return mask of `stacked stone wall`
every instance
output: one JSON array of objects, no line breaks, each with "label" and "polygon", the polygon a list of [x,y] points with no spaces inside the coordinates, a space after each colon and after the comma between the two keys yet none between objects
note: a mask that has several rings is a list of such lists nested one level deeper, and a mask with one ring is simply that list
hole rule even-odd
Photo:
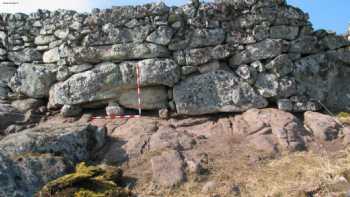
[{"label": "stacked stone wall", "polygon": [[297,8],[287,5],[284,1],[270,0],[236,1],[231,4],[217,3],[189,4],[178,7],[169,7],[162,3],[149,4],[138,6],[127,6],[101,10],[95,9],[90,13],[81,13],[65,10],[52,11],[39,10],[31,15],[19,14],[0,14],[0,97],[12,100],[27,97],[48,100],[50,108],[58,108],[67,105],[85,108],[100,107],[112,102],[131,109],[138,107],[136,89],[136,64],[141,67],[142,108],[148,110],[168,108],[180,114],[195,115],[223,112],[241,112],[253,108],[263,108],[273,104],[284,110],[293,111],[319,110],[319,101],[333,110],[348,110],[350,106],[350,62],[349,41],[344,37],[329,33],[323,30],[314,31],[308,19],[308,15]]}]

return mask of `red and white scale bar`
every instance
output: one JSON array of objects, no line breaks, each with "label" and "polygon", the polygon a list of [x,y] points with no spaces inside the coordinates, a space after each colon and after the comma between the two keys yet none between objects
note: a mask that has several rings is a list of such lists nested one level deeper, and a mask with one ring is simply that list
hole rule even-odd
[{"label": "red and white scale bar", "polygon": [[137,83],[137,87],[138,105],[138,115],[120,115],[100,116],[94,116],[90,119],[92,120],[97,119],[109,119],[126,118],[140,118],[141,116],[141,77],[140,68],[139,64],[136,64],[136,69]]}]

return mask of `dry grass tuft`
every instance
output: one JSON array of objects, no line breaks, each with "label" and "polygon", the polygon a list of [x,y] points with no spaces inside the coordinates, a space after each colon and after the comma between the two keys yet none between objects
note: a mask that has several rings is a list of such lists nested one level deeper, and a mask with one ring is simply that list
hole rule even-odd
[{"label": "dry grass tuft", "polygon": [[[322,197],[345,196],[350,187],[350,149],[335,153],[334,155],[326,154],[322,155],[309,152],[302,152],[287,154],[282,156],[278,159],[270,160],[255,166],[247,165],[247,160],[240,158],[229,158],[217,160],[213,163],[210,175],[204,178],[199,178],[195,176],[190,176],[187,183],[179,187],[166,190],[158,190],[156,193],[171,197],[204,197],[213,196],[218,193],[221,197],[230,197],[235,196],[232,188],[237,185],[240,191],[238,196],[247,197],[277,197],[281,196],[296,197],[318,196]],[[218,183],[214,192],[210,194],[204,194],[201,192],[202,186],[209,180]]]}]

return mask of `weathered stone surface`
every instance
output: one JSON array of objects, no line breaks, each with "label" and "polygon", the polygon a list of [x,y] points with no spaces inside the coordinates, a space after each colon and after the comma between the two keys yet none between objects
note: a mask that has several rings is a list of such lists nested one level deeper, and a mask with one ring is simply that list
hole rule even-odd
[{"label": "weathered stone surface", "polygon": [[176,104],[177,112],[181,114],[196,115],[220,112],[238,112],[247,110],[250,108],[261,108],[267,106],[267,101],[256,93],[250,85],[243,82],[239,82],[237,77],[231,73],[221,70],[216,71],[189,78],[174,87],[174,99]]},{"label": "weathered stone surface", "polygon": [[[147,37],[151,32],[153,28],[149,25],[140,25],[132,27],[131,29],[127,28],[116,27],[111,23],[106,23],[108,24],[104,24],[101,28],[96,31],[89,34],[85,37],[83,43],[88,46],[97,46],[117,44],[128,43],[141,43],[145,41]],[[164,32],[163,31],[159,32],[162,36],[166,36],[168,32]],[[159,34],[158,36],[158,41],[163,38],[161,38]],[[160,44],[162,43],[155,42],[153,43]],[[152,40],[153,41],[155,35],[154,35],[152,39]],[[150,42],[152,41],[148,40],[146,40]]]},{"label": "weathered stone surface", "polygon": [[231,55],[231,51],[230,46],[226,45],[218,45],[214,47],[199,48],[180,51],[175,52],[173,56],[174,56],[175,61],[180,65],[187,65],[196,66],[207,63],[211,61],[224,59],[230,56]]},{"label": "weathered stone surface", "polygon": [[152,157],[151,159],[153,178],[153,180],[157,183],[162,186],[170,187],[179,184],[185,180],[184,167],[184,163],[180,155],[177,151],[171,150],[164,152],[159,156]]},{"label": "weathered stone surface", "polygon": [[140,67],[140,71],[141,85],[145,86],[152,85],[163,85],[172,87],[176,83],[179,81],[180,77],[180,69],[176,63],[173,60],[169,59],[148,59],[146,60],[140,61],[136,63]]},{"label": "weathered stone surface", "polygon": [[272,58],[277,56],[282,53],[282,44],[280,40],[276,40],[268,39],[269,40],[262,41],[256,44],[250,45],[247,46],[245,50],[234,55],[230,60],[230,64],[233,65],[237,65],[254,62],[254,61],[263,59]]},{"label": "weathered stone surface", "polygon": [[[327,93],[327,81],[321,78],[320,74],[322,69],[326,67],[323,62],[327,62],[325,54],[317,54],[315,55],[308,56],[301,59],[295,63],[295,71],[293,74],[295,78],[299,83],[298,89],[299,93],[305,93],[311,96],[316,100],[320,100],[320,101],[324,100],[325,96]],[[333,78],[335,73],[330,72],[329,74],[326,74],[326,76]]]},{"label": "weathered stone surface", "polygon": [[[179,79],[180,71],[177,65],[174,61],[167,59],[149,59],[138,62],[124,62],[118,65],[111,63],[103,63],[98,65],[92,70],[77,74],[74,75],[62,83],[56,84],[53,88],[51,98],[59,104],[78,104],[88,102],[110,99],[117,99],[122,96],[125,99],[120,99],[121,104],[135,107],[137,100],[135,90],[128,93],[122,89],[136,89],[136,84],[137,80],[136,73],[136,65],[139,65],[141,81],[141,86],[155,86],[160,85],[173,86]],[[168,92],[164,89],[153,89],[154,90],[160,90],[154,95],[161,96],[157,99],[152,94],[151,89],[143,89],[144,99],[144,107],[148,108],[156,105],[160,108],[165,107],[164,102]],[[134,99],[126,98],[131,95]],[[155,102],[161,102],[157,105]],[[149,106],[146,105],[149,101]]]},{"label": "weathered stone surface", "polygon": [[346,40],[346,38],[340,36],[332,35],[327,35],[320,41],[322,46],[323,46],[328,49],[332,50],[340,48],[345,46],[349,46],[349,40]]},{"label": "weathered stone surface", "polygon": [[0,56],[5,56],[7,53],[8,52],[4,49],[0,48]]},{"label": "weathered stone surface", "polygon": [[9,81],[15,73],[17,69],[15,65],[11,62],[0,62],[0,80],[5,82],[9,82]]},{"label": "weathered stone surface", "polygon": [[41,100],[29,98],[30,99],[16,100],[11,103],[11,106],[15,108],[16,109],[21,112],[25,112],[31,109],[35,110],[39,107],[44,105],[44,104],[43,100]]},{"label": "weathered stone surface", "polygon": [[63,81],[70,77],[72,74],[70,72],[68,67],[64,66],[60,66],[57,68],[57,72],[56,79],[59,81]]},{"label": "weathered stone surface", "polygon": [[304,115],[304,122],[306,126],[310,129],[313,134],[313,135],[322,140],[326,140],[328,141],[336,139],[338,136],[339,131],[341,126],[340,125],[333,117],[323,114],[315,112],[305,112]]},{"label": "weathered stone surface", "polygon": [[96,127],[90,126],[70,126],[55,128],[41,128],[31,129],[18,133],[10,135],[0,141],[0,157],[1,163],[0,168],[0,172],[3,176],[0,180],[2,183],[0,187],[0,194],[4,196],[11,196],[14,194],[21,196],[33,196],[44,185],[48,182],[61,176],[69,172],[76,163],[89,157],[91,148],[98,148],[96,145],[97,137],[103,133],[99,134]]},{"label": "weathered stone surface", "polygon": [[338,61],[347,65],[349,65],[350,63],[350,51],[328,51],[330,52],[326,52],[328,53],[326,54],[328,58],[332,61]]},{"label": "weathered stone surface", "polygon": [[140,156],[145,153],[149,150],[149,145],[148,145],[151,135],[156,132],[158,128],[157,123],[155,119],[143,116],[142,118],[130,119],[125,123],[114,129],[111,135],[114,139],[110,147],[107,151],[101,153],[103,156],[103,161],[109,163],[120,163],[129,160],[137,159]]},{"label": "weathered stone surface", "polygon": [[316,53],[320,51],[320,47],[319,49],[317,38],[313,36],[303,36],[291,42],[289,50],[289,52],[301,53],[302,54],[312,54]]},{"label": "weathered stone surface", "polygon": [[263,73],[265,74],[259,74],[255,85],[256,86],[259,93],[261,95],[267,98],[273,97],[278,95],[278,93],[279,85],[277,76],[273,74],[267,74]]},{"label": "weathered stone surface", "polygon": [[82,111],[82,110],[79,106],[71,105],[64,105],[61,109],[61,115],[64,117],[75,117],[81,115]]},{"label": "weathered stone surface", "polygon": [[117,116],[124,115],[124,108],[123,108],[116,102],[109,102],[107,107],[106,108],[106,114],[109,116]]},{"label": "weathered stone surface", "polygon": [[19,67],[17,72],[10,82],[9,85],[14,92],[18,92],[33,98],[44,98],[49,96],[49,90],[51,86],[56,80],[56,74],[55,65],[49,64],[24,64]]},{"label": "weathered stone surface", "polygon": [[[298,90],[298,94],[302,94],[306,96],[306,97],[315,101],[321,102],[329,108],[335,110],[343,111],[349,107],[349,99],[346,95],[349,93],[348,88],[349,81],[347,76],[350,72],[350,68],[346,66],[345,62],[339,60],[338,56],[343,56],[342,53],[334,52],[336,53],[330,53],[324,54],[324,53],[312,55],[305,57],[301,59],[295,63],[296,68],[293,74],[297,82]],[[344,57],[343,61],[346,61],[346,57]]]},{"label": "weathered stone surface", "polygon": [[255,68],[251,66],[245,65],[240,65],[236,70],[236,74],[242,79],[248,81],[250,83],[254,83],[255,81],[257,76],[257,72]]},{"label": "weathered stone surface", "polygon": [[176,131],[174,128],[168,127],[160,127],[157,132],[151,136],[150,140],[149,145],[151,151],[157,151],[166,149],[185,150],[191,149],[195,142],[192,138],[192,137],[187,134],[183,132]]},{"label": "weathered stone surface", "polygon": [[24,114],[20,112],[14,108],[9,104],[1,102],[0,103],[0,129],[3,130],[7,128],[8,126],[24,120]]},{"label": "weathered stone surface", "polygon": [[7,84],[1,81],[0,82],[0,99],[7,99],[8,97],[8,93],[9,95],[10,90],[7,85]]},{"label": "weathered stone surface", "polygon": [[164,119],[168,119],[170,114],[169,110],[167,108],[163,108],[159,110],[158,113],[159,118]]},{"label": "weathered stone surface", "polygon": [[56,62],[60,60],[59,48],[55,48],[51,49],[47,51],[43,54],[43,62],[46,63],[52,63]]},{"label": "weathered stone surface", "polygon": [[53,36],[47,36],[39,35],[41,36],[36,37],[34,43],[37,45],[46,45],[50,43],[51,42],[55,41],[57,39]]},{"label": "weathered stone surface", "polygon": [[[0,61],[12,62],[19,67],[24,63],[38,64],[51,63],[57,68],[56,79],[51,81],[40,76],[35,82],[23,87],[24,81],[18,77],[29,78],[34,73],[19,70],[10,85],[15,94],[10,96],[24,96],[38,98],[47,97],[47,87],[51,86],[50,106],[69,105],[95,106],[104,107],[110,100],[119,101],[120,93],[134,95],[131,90],[136,88],[135,63],[140,64],[142,88],[166,86],[170,89],[176,84],[184,83],[195,75],[210,73],[219,70],[237,73],[237,79],[254,87],[258,94],[269,98],[269,104],[274,105],[281,99],[291,99],[292,96],[305,97],[303,102],[292,102],[293,112],[316,108],[314,101],[321,101],[334,111],[350,108],[349,85],[350,61],[348,49],[350,45],[346,38],[324,30],[314,31],[308,20],[308,15],[282,1],[268,1],[239,1],[229,2],[230,6],[221,2],[213,3],[203,3],[193,2],[183,6],[170,8],[163,3],[138,6],[123,6],[100,10],[96,9],[90,14],[64,10],[54,12],[41,10],[29,16],[25,14],[8,14],[0,17]],[[0,80],[6,83],[13,72],[13,68],[0,66]],[[9,90],[3,84],[0,89],[1,97],[7,97]],[[156,108],[154,97],[148,97],[150,102],[147,108]],[[169,97],[168,102],[170,109],[174,109],[177,103]],[[116,65],[100,69],[100,63],[108,64],[112,62]],[[208,111],[232,111],[222,106],[218,109]],[[126,105],[135,106],[134,101],[128,101]],[[158,96],[160,88],[154,88]],[[151,90],[147,90],[147,94],[151,95]],[[248,108],[242,106],[241,111]]]},{"label": "weathered stone surface", "polygon": [[251,109],[244,113],[240,116],[235,117],[233,123],[234,127],[234,131],[244,135],[248,135],[251,142],[256,148],[272,153],[276,151],[285,151],[283,150],[291,151],[300,150],[305,148],[305,143],[304,138],[307,134],[300,120],[299,120],[294,116],[292,114],[275,109],[268,108],[260,110],[258,109]]},{"label": "weathered stone surface", "polygon": [[86,47],[74,48],[74,51],[72,55],[72,59],[77,63],[99,63],[105,61],[116,61],[129,60],[142,59],[162,57],[168,57],[169,55],[168,49],[162,46],[150,43],[134,44],[136,43],[128,43],[126,44],[118,44],[110,46],[90,47]]},{"label": "weathered stone surface", "polygon": [[36,61],[40,61],[42,60],[42,56],[40,52],[35,49],[31,48],[26,48],[24,49],[19,51],[9,52],[8,55],[8,59],[12,61],[12,62],[19,63],[28,63]]},{"label": "weathered stone surface", "polygon": [[286,78],[280,78],[280,79],[274,74],[262,73],[258,75],[255,85],[259,94],[267,98],[276,97],[283,98],[287,98],[297,93],[297,87],[296,83],[294,79]]},{"label": "weathered stone surface", "polygon": [[201,74],[210,72],[218,70],[224,66],[225,65],[221,63],[218,61],[214,61],[201,65],[202,66],[198,67],[198,70]]},{"label": "weathered stone surface", "polygon": [[101,148],[99,147],[95,147],[97,139],[93,139],[105,134],[101,133],[95,126],[80,125],[70,125],[66,126],[59,126],[55,128],[39,128],[41,127],[26,130],[20,133],[10,135],[6,137],[0,141],[0,147],[2,147],[2,153],[8,156],[14,156],[23,154],[28,153],[55,153],[65,157],[71,161],[76,162],[83,160],[86,160],[89,156],[89,151],[92,148]]},{"label": "weathered stone surface", "polygon": [[81,65],[75,65],[68,68],[69,72],[69,73],[73,73],[74,74],[79,73],[92,69],[94,66],[90,64],[83,64]]},{"label": "weathered stone surface", "polygon": [[54,33],[55,36],[60,39],[64,39],[68,36],[69,32],[69,31],[68,27],[67,29],[57,29]]},{"label": "weathered stone surface", "polygon": [[294,71],[294,66],[293,62],[289,59],[288,55],[286,55],[284,54],[277,57],[270,62],[264,67],[268,69],[268,70],[272,70],[276,75],[280,76],[284,76]]},{"label": "weathered stone surface", "polygon": [[[167,89],[163,86],[154,86],[152,87],[143,87],[141,91],[141,108],[144,109],[157,109],[166,108],[168,105],[168,98]],[[124,91],[120,93],[118,101],[120,105],[124,106],[123,107],[135,109],[139,109],[139,107],[137,89],[129,89],[131,90]]]},{"label": "weathered stone surface", "polygon": [[192,66],[182,66],[181,69],[181,74],[184,75],[188,75],[193,73],[197,71],[198,69],[198,67]]},{"label": "weathered stone surface", "polygon": [[159,27],[147,37],[146,41],[157,44],[161,45],[165,45],[169,44],[171,40],[173,35],[174,35],[174,31],[172,28],[165,26],[161,26]]},{"label": "weathered stone surface", "polygon": [[192,32],[189,46],[190,48],[194,48],[206,46],[213,46],[221,44],[225,39],[225,31],[224,33],[223,29],[196,29]]},{"label": "weathered stone surface", "polygon": [[298,36],[299,32],[299,28],[296,26],[272,26],[270,30],[270,37],[274,39],[280,39],[293,40]]},{"label": "weathered stone surface", "polygon": [[281,98],[287,98],[296,95],[298,93],[297,90],[297,84],[295,80],[295,79],[289,77],[286,77],[279,79],[278,84],[279,82],[278,97]]},{"label": "weathered stone surface", "polygon": [[9,126],[4,130],[3,135],[6,135],[4,136],[11,134],[21,132],[21,131],[26,129],[27,128],[23,125],[18,125],[14,124]]}]

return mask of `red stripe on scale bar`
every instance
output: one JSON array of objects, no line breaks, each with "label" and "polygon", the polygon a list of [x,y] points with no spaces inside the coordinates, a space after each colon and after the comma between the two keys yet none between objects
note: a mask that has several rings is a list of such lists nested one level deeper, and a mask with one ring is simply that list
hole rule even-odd
[{"label": "red stripe on scale bar", "polygon": [[91,117],[91,120],[100,119],[113,119],[122,118],[120,119],[127,118],[140,118],[141,116],[141,72],[139,64],[136,64],[136,68],[137,84],[137,88],[138,106],[138,115],[120,115],[100,116],[95,116]]}]

